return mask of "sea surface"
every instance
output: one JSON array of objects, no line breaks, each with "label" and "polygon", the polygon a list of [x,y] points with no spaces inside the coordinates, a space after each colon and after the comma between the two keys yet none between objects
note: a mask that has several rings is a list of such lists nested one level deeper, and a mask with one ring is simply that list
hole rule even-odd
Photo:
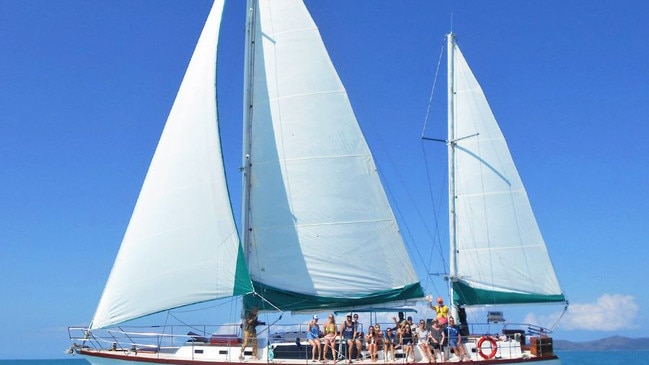
[{"label": "sea surface", "polygon": [[[588,352],[574,351],[557,351],[562,365],[649,365],[649,351],[592,351]],[[0,360],[0,365],[8,365],[12,364],[21,365],[88,365],[89,363],[84,360],[77,357],[72,357],[68,359],[55,359],[49,360],[45,359],[37,360]],[[369,361],[362,364],[371,364]]]}]

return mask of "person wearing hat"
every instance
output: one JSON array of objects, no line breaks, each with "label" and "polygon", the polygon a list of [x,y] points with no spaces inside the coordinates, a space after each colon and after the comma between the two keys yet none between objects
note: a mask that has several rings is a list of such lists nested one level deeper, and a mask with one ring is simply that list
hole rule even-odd
[{"label": "person wearing hat", "polygon": [[[312,362],[322,361],[321,343],[319,338],[320,334],[320,328],[318,322],[318,316],[314,315],[312,319],[307,326],[307,338],[308,342],[312,347]],[[317,353],[318,360],[316,360],[316,355]]]},{"label": "person wearing hat", "polygon": [[414,334],[418,326],[417,325],[413,323],[413,320],[412,316],[408,316],[406,321],[406,325],[410,327]]},{"label": "person wearing hat", "polygon": [[433,306],[432,302],[432,298],[430,299],[429,304],[430,308],[436,311],[436,318],[440,326],[445,327],[448,321],[449,309],[449,307],[444,304],[443,299],[442,297],[438,297],[437,300],[437,305]]},{"label": "person wearing hat", "polygon": [[468,361],[472,361],[471,360],[462,342],[462,338],[459,326],[456,325],[453,317],[449,317],[449,322],[446,328],[449,348],[453,350],[454,355],[458,357],[461,363],[465,357]]},{"label": "person wearing hat", "polygon": [[356,327],[352,319],[352,314],[350,311],[346,316],[346,320],[341,324],[340,329],[340,334],[343,340],[347,345],[347,362],[351,364],[352,362],[352,350],[355,343],[356,333]]}]

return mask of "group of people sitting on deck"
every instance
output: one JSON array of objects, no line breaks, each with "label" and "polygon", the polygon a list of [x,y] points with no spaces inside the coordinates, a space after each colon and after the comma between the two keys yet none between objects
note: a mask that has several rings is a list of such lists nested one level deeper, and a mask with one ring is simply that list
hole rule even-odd
[{"label": "group of people sitting on deck", "polygon": [[346,359],[348,363],[362,360],[363,341],[371,361],[376,362],[378,358],[378,352],[383,349],[387,361],[394,361],[396,349],[402,348],[405,361],[415,361],[414,346],[418,347],[425,358],[431,363],[445,360],[445,347],[447,343],[460,360],[470,359],[462,343],[459,327],[455,325],[454,319],[449,316],[449,310],[440,296],[437,301],[437,305],[433,307],[432,300],[430,306],[436,313],[436,317],[429,326],[424,319],[419,321],[418,325],[414,324],[411,316],[404,320],[405,314],[399,311],[399,318],[393,317],[396,326],[382,331],[379,324],[370,325],[364,334],[362,325],[358,319],[358,314],[348,313],[344,321],[338,327],[333,314],[329,314],[322,332],[316,314],[308,324],[307,329],[307,339],[312,348],[312,362],[328,362],[327,356],[330,352],[335,365],[338,358],[336,337],[346,345]]}]

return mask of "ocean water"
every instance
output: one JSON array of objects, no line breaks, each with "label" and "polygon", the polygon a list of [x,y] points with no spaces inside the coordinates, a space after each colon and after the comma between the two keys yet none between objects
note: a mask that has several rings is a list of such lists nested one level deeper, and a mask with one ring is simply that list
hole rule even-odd
[{"label": "ocean water", "polygon": [[[598,351],[592,352],[570,351],[557,351],[562,365],[649,365],[649,351]],[[77,357],[72,357],[68,359],[44,360],[0,360],[0,365],[72,365],[90,365],[86,361]],[[371,364],[369,361],[365,363]]]},{"label": "ocean water", "polygon": [[558,351],[556,352],[560,359],[562,365],[620,365],[624,364],[637,365],[649,365],[649,351],[591,351],[587,352],[577,351]]}]

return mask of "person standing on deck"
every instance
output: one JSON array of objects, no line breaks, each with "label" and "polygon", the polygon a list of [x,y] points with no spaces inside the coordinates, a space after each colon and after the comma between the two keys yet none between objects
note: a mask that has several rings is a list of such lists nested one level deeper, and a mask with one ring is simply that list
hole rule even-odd
[{"label": "person standing on deck", "polygon": [[243,325],[244,333],[244,339],[242,344],[241,351],[239,359],[243,361],[245,348],[247,347],[249,342],[252,342],[252,360],[258,360],[257,354],[258,344],[257,339],[256,326],[265,324],[258,321],[258,307],[253,307],[247,314]]}]

